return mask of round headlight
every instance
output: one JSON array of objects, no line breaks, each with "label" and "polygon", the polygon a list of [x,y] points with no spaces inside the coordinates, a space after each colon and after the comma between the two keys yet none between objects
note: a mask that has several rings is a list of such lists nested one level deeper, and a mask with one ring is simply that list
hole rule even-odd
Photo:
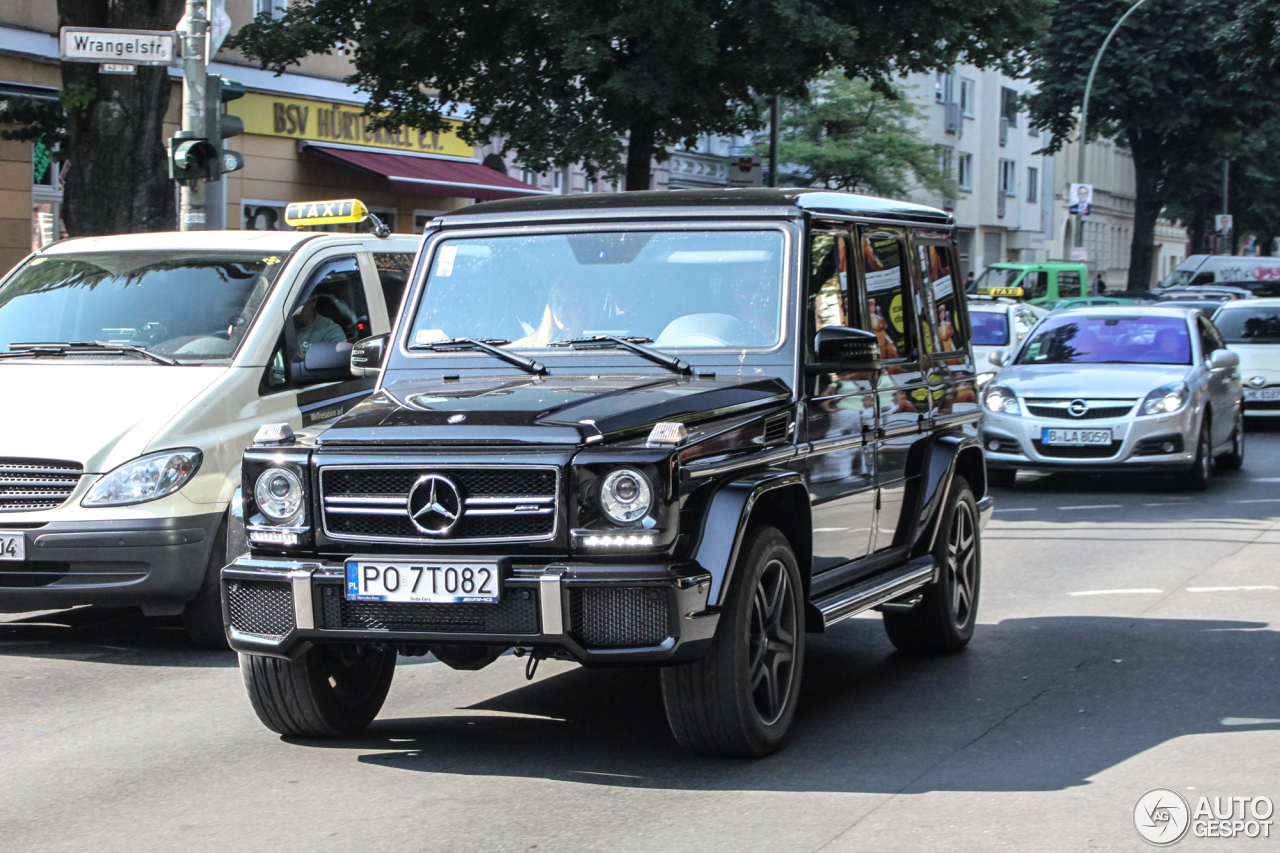
[{"label": "round headlight", "polygon": [[653,492],[648,479],[639,471],[627,467],[610,472],[604,479],[600,491],[601,506],[606,515],[613,521],[620,524],[628,524],[643,518],[651,509]]},{"label": "round headlight", "polygon": [[300,479],[292,470],[280,468],[270,468],[260,475],[255,486],[255,500],[260,511],[268,518],[276,522],[286,522],[295,518],[301,512],[303,501],[303,487]]}]

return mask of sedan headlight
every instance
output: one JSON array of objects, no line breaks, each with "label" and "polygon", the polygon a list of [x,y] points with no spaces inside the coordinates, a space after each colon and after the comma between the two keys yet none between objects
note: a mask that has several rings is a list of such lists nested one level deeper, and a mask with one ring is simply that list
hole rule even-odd
[{"label": "sedan headlight", "polygon": [[984,393],[983,398],[984,404],[989,411],[1003,414],[1020,415],[1021,411],[1017,397],[1012,390],[1005,386],[999,385],[991,385]]},{"label": "sedan headlight", "polygon": [[619,524],[630,524],[644,518],[651,509],[653,500],[653,490],[645,474],[631,468],[620,468],[611,472],[604,478],[600,490],[600,506],[608,518]]},{"label": "sedan headlight", "polygon": [[255,501],[260,512],[271,522],[278,524],[285,524],[296,520],[302,511],[304,502],[304,492],[301,480],[294,471],[284,468],[267,468],[257,479],[254,490]]},{"label": "sedan headlight", "polygon": [[1149,393],[1144,400],[1139,410],[1140,415],[1148,415],[1167,414],[1176,412],[1183,408],[1189,400],[1190,394],[1189,387],[1182,381],[1167,384]]},{"label": "sedan headlight", "polygon": [[198,471],[202,458],[202,452],[194,447],[148,454],[121,465],[108,473],[95,483],[81,503],[84,507],[120,506],[147,502],[173,494],[185,485]]}]

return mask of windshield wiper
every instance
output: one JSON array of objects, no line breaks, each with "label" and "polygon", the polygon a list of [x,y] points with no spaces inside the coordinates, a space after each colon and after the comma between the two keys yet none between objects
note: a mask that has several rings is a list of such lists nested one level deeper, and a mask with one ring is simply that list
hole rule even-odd
[{"label": "windshield wiper", "polygon": [[0,353],[0,357],[31,357],[47,355],[65,355],[69,353],[98,352],[114,354],[130,354],[140,356],[158,363],[171,366],[180,364],[177,360],[154,353],[141,346],[129,344],[112,344],[99,341],[76,341],[64,343],[11,343],[7,352]]},{"label": "windshield wiper", "polygon": [[544,376],[549,375],[547,368],[539,362],[499,348],[511,342],[504,339],[477,339],[461,337],[448,340],[425,343],[417,343],[409,345],[408,349],[416,350],[444,351],[469,349],[482,351],[533,374]]},{"label": "windshield wiper", "polygon": [[549,343],[550,347],[594,348],[601,348],[601,344],[613,344],[612,348],[620,348],[628,350],[646,359],[663,366],[682,375],[691,375],[692,367],[681,359],[641,345],[647,343],[652,343],[652,338],[631,336],[625,337],[606,335],[596,335]]}]

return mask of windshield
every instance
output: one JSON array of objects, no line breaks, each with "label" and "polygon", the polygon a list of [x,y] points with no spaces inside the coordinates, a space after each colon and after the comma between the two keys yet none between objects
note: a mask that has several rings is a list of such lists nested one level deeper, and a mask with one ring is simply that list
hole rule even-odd
[{"label": "windshield", "polygon": [[970,316],[972,331],[972,344],[982,346],[1002,346],[1008,343],[1008,319],[1006,313],[995,313],[983,311],[971,311]]},{"label": "windshield", "polygon": [[1214,322],[1226,342],[1236,344],[1263,343],[1273,344],[1280,343],[1280,306],[1265,308],[1235,308],[1218,311]]},{"label": "windshield", "polygon": [[617,232],[451,239],[438,244],[409,341],[410,347],[461,337],[497,340],[516,348],[542,348],[556,342],[598,335],[645,338],[662,348],[733,348],[773,346],[781,339],[783,236],[778,230],[724,231]]},{"label": "windshield", "polygon": [[264,254],[163,251],[130,251],[86,253],[35,257],[0,287],[0,344],[7,350],[14,343],[88,341],[137,346],[178,360],[201,361],[231,358],[249,327],[284,259]]},{"label": "windshield", "polygon": [[1174,269],[1159,286],[1163,288],[1188,285],[1194,275],[1194,270],[1180,270]]},{"label": "windshield", "polygon": [[982,294],[989,293],[992,288],[1013,287],[1022,274],[1024,270],[989,267],[968,287],[968,294]]},{"label": "windshield", "polygon": [[1075,316],[1047,318],[1020,352],[1017,364],[1082,364],[1095,363],[1189,364],[1191,351],[1187,322],[1181,318],[1157,317]]}]

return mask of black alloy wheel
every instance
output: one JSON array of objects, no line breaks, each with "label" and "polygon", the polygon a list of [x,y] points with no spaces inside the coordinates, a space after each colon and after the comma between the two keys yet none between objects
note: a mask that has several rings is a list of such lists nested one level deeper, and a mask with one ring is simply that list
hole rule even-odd
[{"label": "black alloy wheel", "polygon": [[748,672],[753,701],[762,723],[766,726],[775,725],[786,709],[795,670],[795,647],[798,630],[796,617],[795,594],[786,566],[775,558],[764,567],[753,595],[750,632]]},{"label": "black alloy wheel", "polygon": [[959,501],[954,505],[947,544],[947,558],[944,570],[951,574],[952,605],[951,610],[952,620],[958,629],[970,623],[976,605],[978,576],[977,554],[978,536],[978,525],[975,508],[966,502]]},{"label": "black alloy wheel", "polygon": [[1207,409],[1202,420],[1196,446],[1196,456],[1192,468],[1178,476],[1181,487],[1191,491],[1202,491],[1207,490],[1212,473],[1211,416]]},{"label": "black alloy wheel", "polygon": [[240,655],[240,667],[250,701],[263,724],[282,735],[301,737],[338,737],[359,734],[373,721],[385,700],[395,671],[396,653],[394,649],[367,645],[315,645],[294,661],[247,654]]},{"label": "black alloy wheel", "polygon": [[1216,463],[1220,468],[1227,470],[1237,470],[1243,466],[1245,451],[1245,420],[1242,407],[1237,409],[1236,422],[1231,437],[1231,450],[1217,458]]}]

